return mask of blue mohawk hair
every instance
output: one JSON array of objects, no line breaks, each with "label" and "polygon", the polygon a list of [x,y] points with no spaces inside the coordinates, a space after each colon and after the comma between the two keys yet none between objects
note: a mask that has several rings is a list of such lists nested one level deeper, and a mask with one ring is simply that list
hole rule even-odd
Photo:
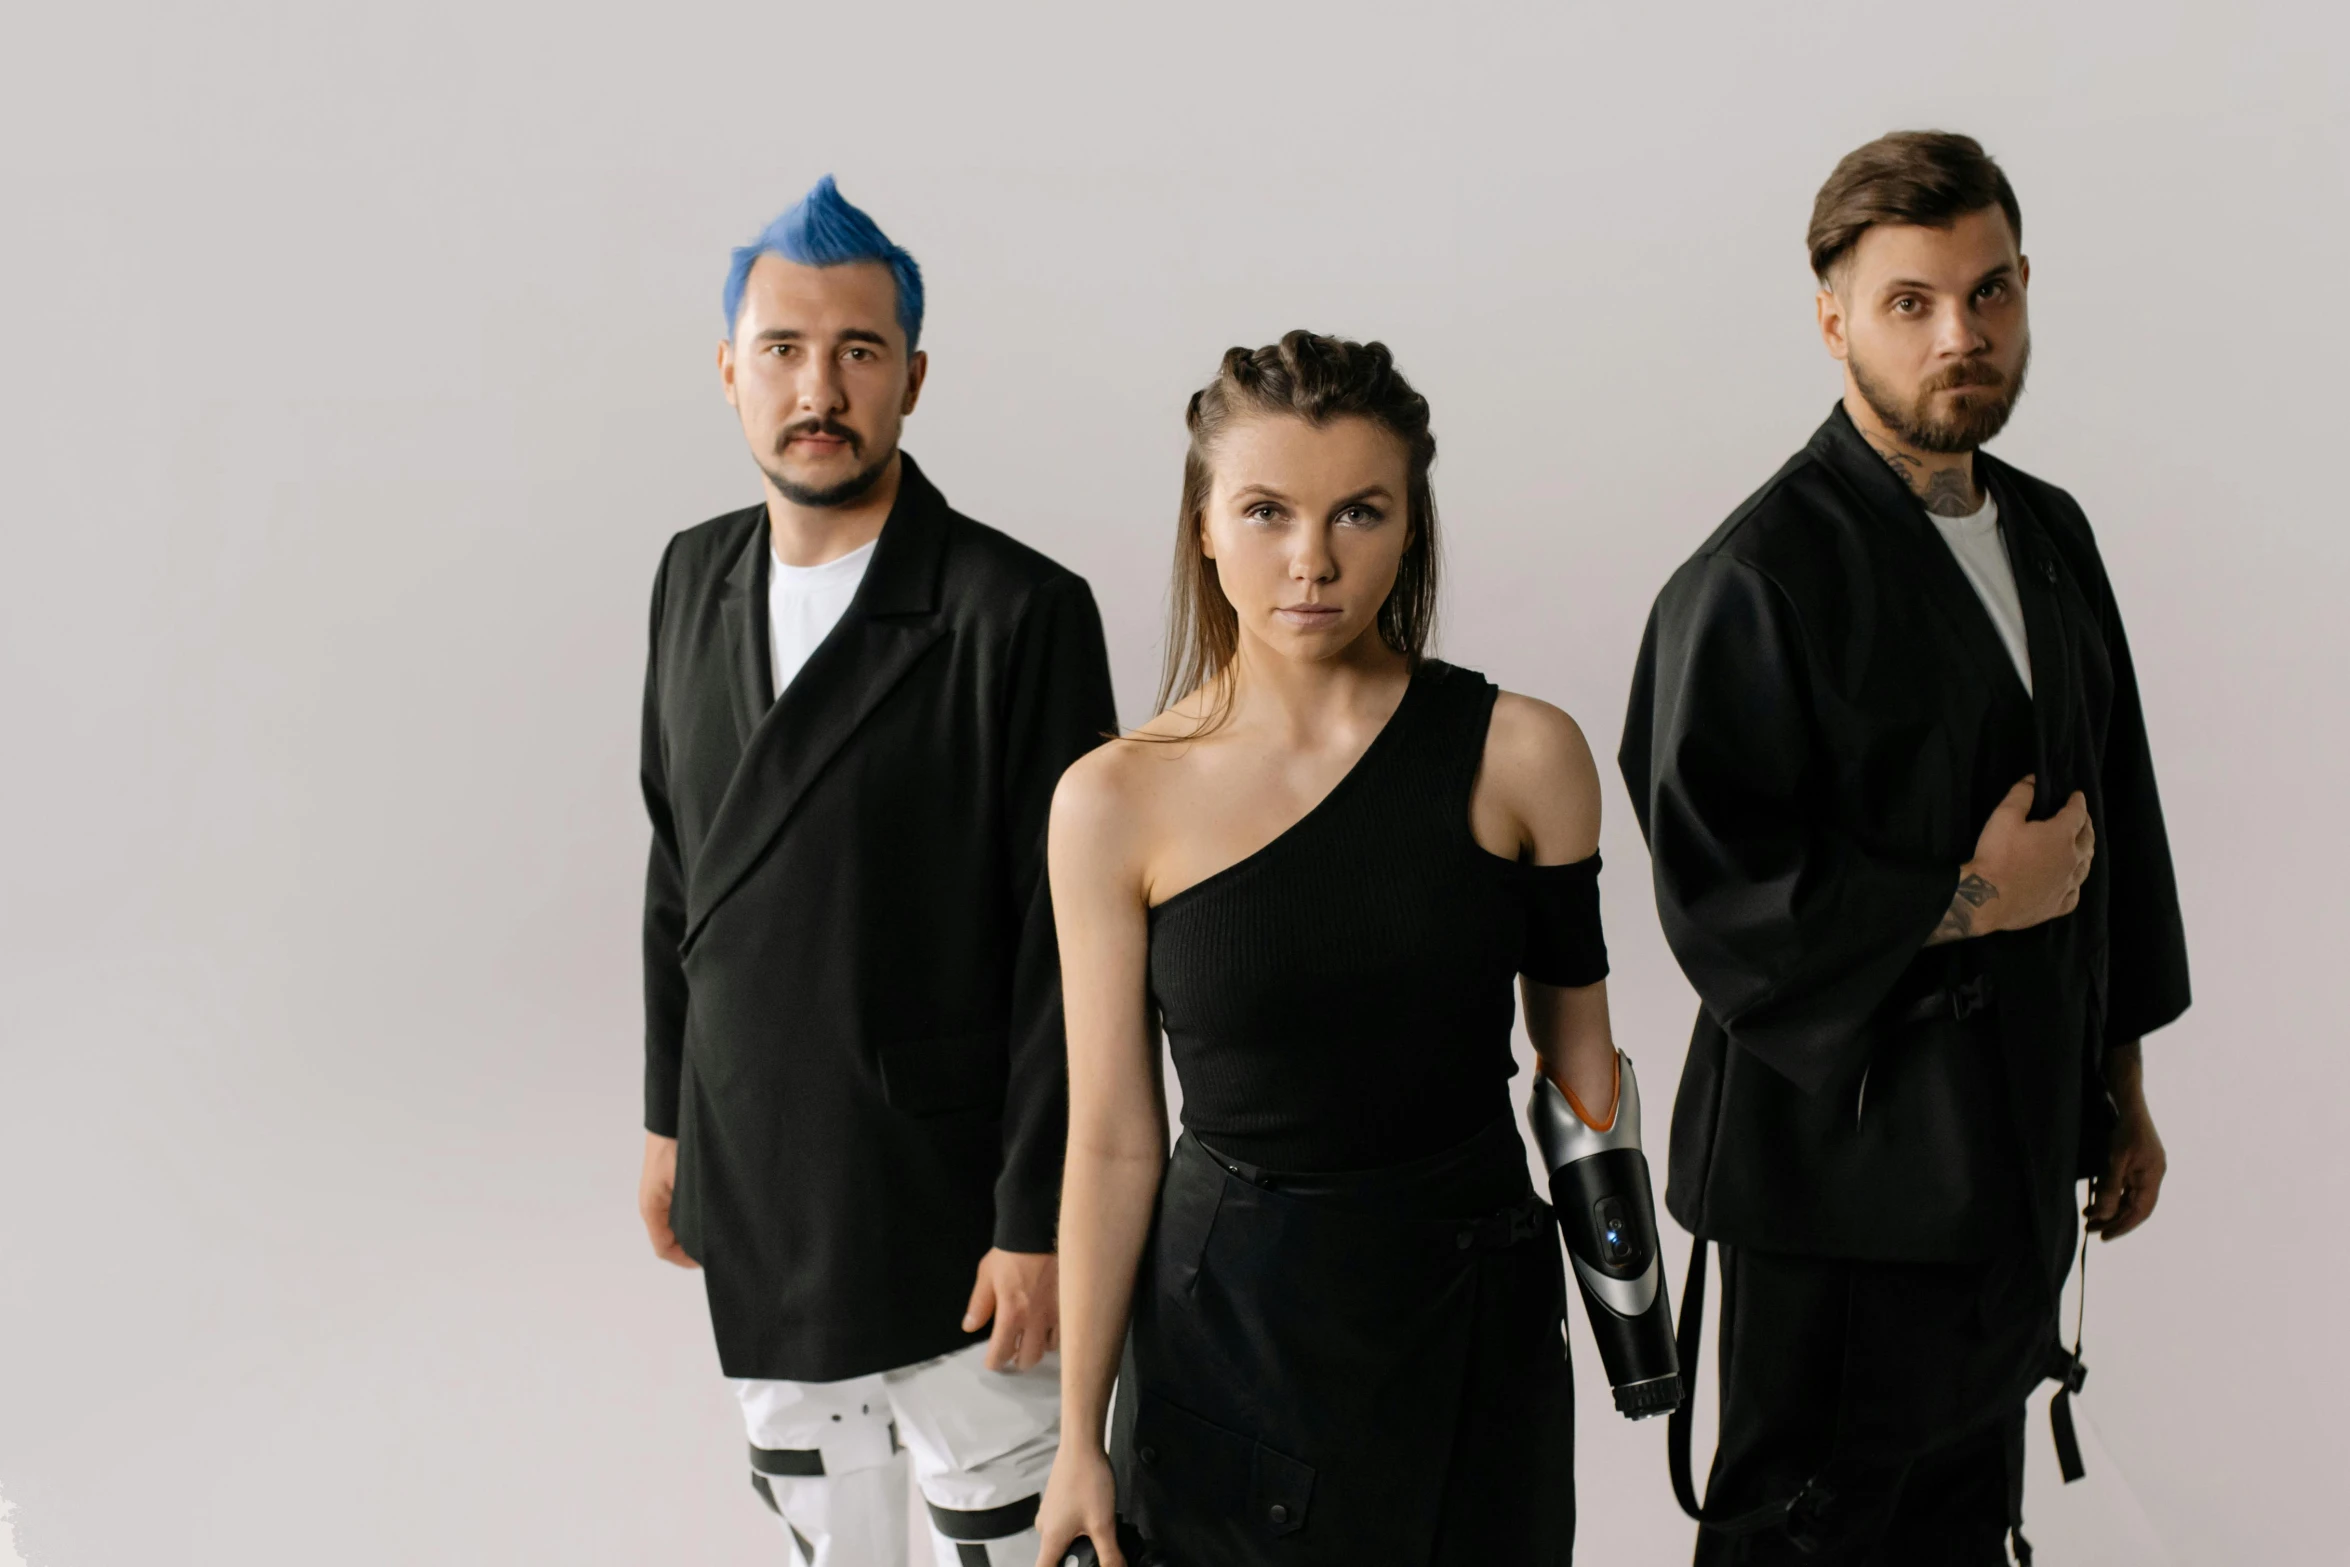
[{"label": "blue mohawk hair", "polygon": [[723,308],[729,334],[734,332],[749,272],[759,255],[772,253],[802,265],[822,267],[877,260],[888,267],[895,281],[898,319],[911,354],[918,342],[925,304],[920,268],[911,255],[888,238],[872,219],[840,194],[832,175],[827,174],[795,205],[771,222],[750,244],[734,249],[723,292]]}]

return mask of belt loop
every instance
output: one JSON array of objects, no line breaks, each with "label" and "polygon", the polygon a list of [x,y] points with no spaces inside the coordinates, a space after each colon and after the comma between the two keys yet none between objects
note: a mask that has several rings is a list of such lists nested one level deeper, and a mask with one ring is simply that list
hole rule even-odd
[{"label": "belt loop", "polygon": [[1996,987],[1989,974],[1979,974],[1963,981],[1956,981],[1926,992],[1895,1015],[1895,1020],[1902,1025],[1920,1025],[1948,1020],[1962,1023],[1977,1014],[1989,1010],[1996,998]]},{"label": "belt loop", "polygon": [[1228,1157],[1202,1145],[1203,1150],[1228,1174],[1234,1178],[1260,1188],[1271,1189],[1274,1184],[1273,1176],[1262,1167]]},{"label": "belt loop", "polygon": [[1990,976],[1979,974],[1965,982],[1952,986],[1949,993],[1954,1020],[1962,1022],[1976,1013],[1987,1009],[1994,995],[1994,989]]}]

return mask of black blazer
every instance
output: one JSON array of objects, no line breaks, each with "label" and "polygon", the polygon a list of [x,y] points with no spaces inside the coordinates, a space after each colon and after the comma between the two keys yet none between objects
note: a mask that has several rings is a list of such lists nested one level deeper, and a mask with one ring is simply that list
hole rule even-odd
[{"label": "black blazer", "polygon": [[843,618],[772,705],[767,612],[770,542],[763,505],[681,532],[668,547],[653,593],[640,777],[653,828],[645,910],[646,1128],[680,1139],[673,1221],[681,1243],[703,1265],[723,1369],[728,1376],[827,1381],[902,1366],[971,1342],[959,1325],[980,1256],[992,1245],[1030,1253],[1053,1249],[1066,1123],[1065,1042],[1043,849],[1049,801],[1061,772],[1116,724],[1104,638],[1087,584],[1040,554],[952,510],[910,459],[865,577]]},{"label": "black blazer", "polygon": [[[2027,695],[1987,612],[1916,499],[1859,435],[1840,405],[1803,450],[1726,521],[1660,593],[1642,642],[1619,761],[1651,852],[1662,926],[1703,1004],[1674,1110],[1667,1206],[1692,1233],[1759,1249],[1880,1259],[1966,1260],[2011,1247],[2028,1215],[2035,1244],[2060,1278],[2074,1233],[2073,1180],[2101,1162],[2112,1109],[2100,1081],[2104,1048],[2161,1027],[2189,1004],[2186,956],[2172,867],[2127,639],[2086,519],[2070,495],[1985,455],[1976,470],[1995,498],[2025,617],[2034,692]],[[1985,821],[2010,786],[2036,773],[2038,818],[2084,790],[2099,838],[2095,867],[2074,914],[2031,929],[1926,948]]]}]

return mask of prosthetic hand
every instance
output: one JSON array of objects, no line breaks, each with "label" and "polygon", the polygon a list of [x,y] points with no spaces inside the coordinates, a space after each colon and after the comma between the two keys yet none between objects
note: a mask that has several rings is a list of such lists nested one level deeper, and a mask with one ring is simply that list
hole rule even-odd
[{"label": "prosthetic hand", "polygon": [[1630,1062],[1617,1053],[1618,1089],[1613,1117],[1605,1127],[1595,1127],[1547,1075],[1538,1075],[1527,1114],[1549,1173],[1553,1204],[1617,1407],[1631,1420],[1671,1413],[1684,1399],[1669,1298],[1664,1288],[1649,1171],[1640,1143],[1640,1098]]}]

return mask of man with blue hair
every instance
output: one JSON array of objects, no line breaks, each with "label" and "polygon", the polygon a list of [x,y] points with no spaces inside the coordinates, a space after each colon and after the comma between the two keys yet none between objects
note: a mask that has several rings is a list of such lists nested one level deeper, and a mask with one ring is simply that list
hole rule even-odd
[{"label": "man with blue hair", "polygon": [[718,373],[764,480],[764,501],[676,535],[653,592],[640,777],[653,828],[644,924],[647,1013],[646,1146],[639,1207],[657,1255],[703,1273],[721,1361],[746,1414],[753,1486],[784,1523],[798,1567],[896,1567],[907,1560],[908,1469],[922,1489],[939,1567],[1033,1567],[1037,1500],[1058,1441],[1056,1212],[1067,1115],[1057,952],[1044,871],[1044,823],[1060,772],[1116,726],[1102,626],[1085,582],[1036,552],[954,511],[897,443],[926,379],[919,267],[826,178],[732,258]]}]

